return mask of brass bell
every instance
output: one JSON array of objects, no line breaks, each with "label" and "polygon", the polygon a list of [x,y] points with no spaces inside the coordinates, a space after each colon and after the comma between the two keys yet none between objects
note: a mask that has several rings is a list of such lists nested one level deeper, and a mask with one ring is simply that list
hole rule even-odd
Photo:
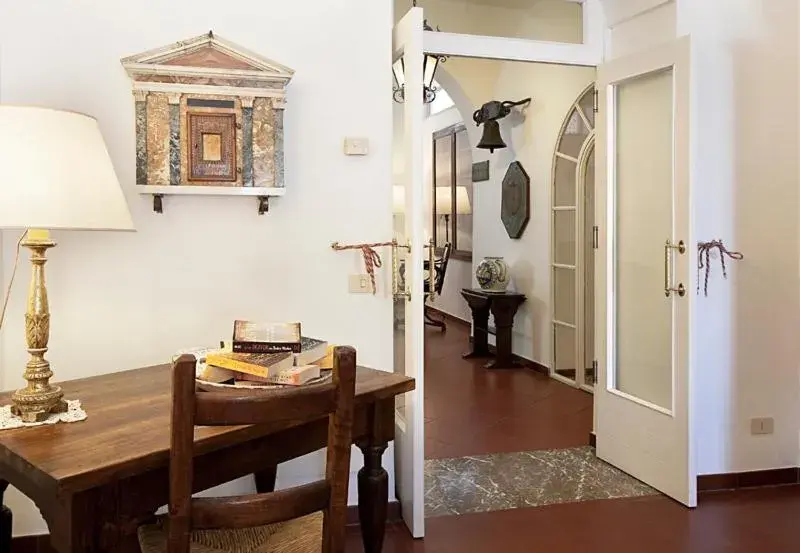
[{"label": "brass bell", "polygon": [[507,148],[507,144],[503,141],[500,131],[498,120],[488,120],[483,123],[483,133],[481,139],[476,147],[480,149],[488,149],[492,154],[496,148],[497,149]]}]

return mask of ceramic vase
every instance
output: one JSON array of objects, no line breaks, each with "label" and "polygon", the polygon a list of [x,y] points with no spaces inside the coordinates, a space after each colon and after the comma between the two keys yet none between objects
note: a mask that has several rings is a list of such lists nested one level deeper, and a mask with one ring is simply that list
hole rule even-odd
[{"label": "ceramic vase", "polygon": [[510,278],[510,274],[509,267],[502,257],[486,257],[480,262],[476,268],[476,278],[481,289],[488,292],[504,292],[509,284]]}]

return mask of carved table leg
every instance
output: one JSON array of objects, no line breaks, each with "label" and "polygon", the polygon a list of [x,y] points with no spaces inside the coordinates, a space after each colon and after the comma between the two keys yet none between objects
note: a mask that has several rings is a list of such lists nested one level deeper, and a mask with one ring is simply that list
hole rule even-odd
[{"label": "carved table leg", "polygon": [[496,328],[496,358],[485,366],[488,368],[512,368],[520,365],[514,360],[512,352],[512,344],[513,326],[514,318],[519,306],[525,300],[520,296],[499,296],[491,302],[491,312],[494,317]]},{"label": "carved table leg", "polygon": [[264,493],[273,492],[275,488],[277,473],[277,465],[258,472],[254,474],[255,480],[255,484],[257,493]]},{"label": "carved table leg", "polygon": [[463,290],[462,295],[469,305],[472,314],[473,330],[473,337],[472,350],[462,356],[464,359],[487,357],[491,356],[488,345],[488,324],[490,309],[490,302],[488,298],[472,294],[467,290]]},{"label": "carved table leg", "polygon": [[10,509],[3,504],[3,497],[8,485],[8,481],[0,480],[0,552],[11,552],[12,524],[12,513]]},{"label": "carved table leg", "polygon": [[387,447],[388,443],[358,443],[364,457],[364,467],[358,471],[358,508],[364,549],[365,553],[380,553],[382,548],[387,517],[388,499],[388,474],[382,466],[382,456]]}]

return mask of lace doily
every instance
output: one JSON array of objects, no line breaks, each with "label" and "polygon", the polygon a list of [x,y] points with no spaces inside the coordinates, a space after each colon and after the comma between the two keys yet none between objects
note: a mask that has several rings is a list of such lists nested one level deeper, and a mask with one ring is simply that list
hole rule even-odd
[{"label": "lace doily", "polygon": [[0,407],[0,430],[17,428],[25,426],[36,426],[48,424],[55,424],[61,422],[67,423],[78,422],[86,419],[88,415],[81,406],[80,400],[67,400],[68,408],[67,412],[61,413],[51,414],[45,422],[25,423],[17,416],[12,414],[10,405]]}]

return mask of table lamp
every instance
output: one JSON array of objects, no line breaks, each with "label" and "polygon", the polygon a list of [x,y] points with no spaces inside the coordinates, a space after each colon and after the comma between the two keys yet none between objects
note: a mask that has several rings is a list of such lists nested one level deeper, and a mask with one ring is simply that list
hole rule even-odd
[{"label": "table lamp", "polygon": [[45,356],[49,338],[50,320],[44,270],[47,250],[57,244],[50,239],[49,229],[96,230],[134,230],[129,210],[96,120],[90,116],[67,111],[30,106],[0,105],[0,229],[25,229],[21,245],[31,251],[32,274],[25,317],[27,350],[30,356],[23,375],[28,385],[12,395],[12,412],[26,422],[39,422],[47,419],[50,413],[64,412],[67,407],[60,387],[50,384],[49,380],[53,375]]},{"label": "table lamp", "polygon": [[[451,187],[437,187],[435,191],[436,214],[443,217],[445,221],[446,235],[446,243],[450,242],[449,234],[450,226],[450,216],[453,212],[453,204],[452,191]],[[472,209],[469,200],[468,190],[466,186],[456,186],[455,211],[456,214],[470,214]]]}]

